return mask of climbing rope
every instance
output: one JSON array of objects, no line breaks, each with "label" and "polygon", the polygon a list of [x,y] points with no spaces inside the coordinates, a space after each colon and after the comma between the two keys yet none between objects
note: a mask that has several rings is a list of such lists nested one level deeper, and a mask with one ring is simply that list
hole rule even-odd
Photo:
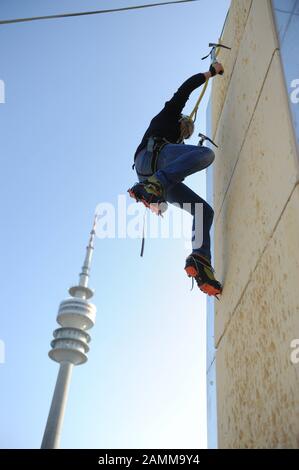
[{"label": "climbing rope", "polygon": [[[209,78],[208,78],[205,83],[203,88],[197,101],[192,111],[189,116],[190,119],[194,122],[196,121],[197,113],[199,106],[205,94],[209,82]],[[218,55],[220,50],[221,46],[218,46],[216,49],[214,58],[215,57],[216,59]],[[221,42],[221,38],[219,41],[219,45]]]},{"label": "climbing rope", "polygon": [[[228,9],[223,25],[222,29],[218,43],[218,48],[214,45],[212,49],[208,55],[202,58],[202,60],[206,58],[210,55],[211,55],[212,61],[211,65],[215,62],[221,48],[223,47],[227,49],[231,49],[222,44],[222,38],[225,26],[229,13],[230,9]],[[189,117],[194,122],[196,121],[197,113],[200,104],[203,98],[205,93],[208,86],[209,78],[208,78],[205,83],[200,95]],[[213,52],[213,48],[215,48],[214,53]]]},{"label": "climbing rope", "polygon": [[168,1],[156,3],[126,7],[112,9],[91,11],[80,12],[59,14],[43,16],[32,17],[11,19],[9,20],[0,20],[0,25],[10,24],[15,23],[28,22],[40,20],[55,19],[62,18],[83,16],[90,15],[101,14],[134,10],[155,7],[174,4],[195,2],[200,0],[175,0],[171,1]]}]

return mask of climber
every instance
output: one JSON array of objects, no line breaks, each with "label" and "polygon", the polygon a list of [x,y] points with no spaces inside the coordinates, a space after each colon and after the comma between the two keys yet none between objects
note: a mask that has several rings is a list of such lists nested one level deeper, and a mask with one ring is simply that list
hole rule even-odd
[{"label": "climber", "polygon": [[[223,65],[215,61],[210,67],[208,72],[195,74],[184,82],[170,100],[166,102],[161,112],[153,118],[134,156],[134,165],[139,182],[127,191],[137,201],[140,201],[160,216],[167,208],[167,202],[178,205],[184,209],[188,206],[188,211],[193,215],[193,223],[192,252],[186,259],[185,270],[188,276],[194,278],[201,291],[211,296],[216,296],[222,292],[222,285],[214,278],[214,271],[211,264],[210,239],[210,231],[214,214],[212,207],[182,182],[189,175],[207,168],[213,161],[215,157],[214,153],[210,148],[202,146],[185,145],[183,140],[189,138],[194,130],[193,120],[181,113],[191,93],[210,78],[223,72]],[[201,246],[196,246],[195,231],[201,221],[203,229]],[[197,221],[196,203],[202,203],[202,220]],[[190,203],[185,208],[184,203]]]}]

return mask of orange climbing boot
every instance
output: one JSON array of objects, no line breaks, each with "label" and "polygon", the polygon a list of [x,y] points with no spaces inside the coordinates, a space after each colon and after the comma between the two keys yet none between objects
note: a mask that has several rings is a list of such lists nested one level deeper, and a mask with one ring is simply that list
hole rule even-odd
[{"label": "orange climbing boot", "polygon": [[158,215],[162,215],[167,209],[167,203],[164,197],[164,189],[162,185],[158,179],[154,176],[150,176],[148,179],[140,183],[136,183],[133,187],[128,190],[129,195],[133,198],[138,202],[142,202],[146,207],[151,209],[155,213]]},{"label": "orange climbing boot", "polygon": [[218,295],[222,293],[222,286],[219,281],[215,280],[214,271],[208,259],[201,255],[193,252],[187,257],[186,261],[185,270],[188,276],[194,278],[200,290],[206,294],[210,296],[215,296],[218,300]]}]

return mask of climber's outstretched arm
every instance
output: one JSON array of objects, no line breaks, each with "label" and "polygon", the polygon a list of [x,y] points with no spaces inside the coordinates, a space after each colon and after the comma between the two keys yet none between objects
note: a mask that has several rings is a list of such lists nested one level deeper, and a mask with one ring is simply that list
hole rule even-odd
[{"label": "climber's outstretched arm", "polygon": [[[182,112],[191,93],[196,89],[206,82],[206,80],[213,76],[211,70],[206,72],[197,74],[192,76],[184,82],[170,100],[166,102],[164,107],[161,112],[162,113],[172,114],[172,118],[179,118]],[[223,71],[223,66],[219,63],[215,63],[213,66],[215,70],[215,74],[219,74],[219,72]],[[160,115],[158,114],[156,117]]]}]

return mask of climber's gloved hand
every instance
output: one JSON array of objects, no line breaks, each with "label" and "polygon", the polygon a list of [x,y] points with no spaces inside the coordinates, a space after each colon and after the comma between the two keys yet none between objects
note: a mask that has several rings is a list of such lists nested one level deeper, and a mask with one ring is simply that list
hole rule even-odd
[{"label": "climber's gloved hand", "polygon": [[215,62],[215,63],[211,65],[209,70],[211,73],[212,77],[218,74],[223,75],[224,71],[224,69],[221,63],[217,62]]}]

